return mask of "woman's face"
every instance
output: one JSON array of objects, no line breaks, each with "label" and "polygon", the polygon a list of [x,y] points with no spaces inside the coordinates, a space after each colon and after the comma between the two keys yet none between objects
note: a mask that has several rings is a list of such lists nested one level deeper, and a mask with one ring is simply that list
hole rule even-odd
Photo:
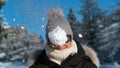
[{"label": "woman's face", "polygon": [[68,37],[67,35],[68,41],[66,41],[66,43],[62,45],[49,44],[51,48],[59,50],[63,50],[64,49],[72,47],[71,46],[71,36],[68,35]]},{"label": "woman's face", "polygon": [[61,45],[57,45],[51,44],[50,47],[54,49],[61,50],[68,48],[72,47],[71,46],[71,41],[67,42],[65,44]]}]

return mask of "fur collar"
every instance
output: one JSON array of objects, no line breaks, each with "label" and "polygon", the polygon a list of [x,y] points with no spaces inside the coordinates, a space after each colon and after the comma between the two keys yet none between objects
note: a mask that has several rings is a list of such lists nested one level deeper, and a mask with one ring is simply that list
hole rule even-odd
[{"label": "fur collar", "polygon": [[[84,50],[86,55],[90,57],[90,58],[97,67],[99,67],[100,63],[99,58],[98,60],[97,54],[91,47],[84,45],[82,45],[83,50]],[[30,67],[33,63],[34,64],[36,57],[38,57],[40,54],[42,50],[40,49],[41,50],[37,50],[30,54],[29,58],[28,59],[28,64]],[[72,42],[72,45],[76,45],[75,41],[73,44]],[[75,50],[74,52],[73,50],[73,54],[77,52]],[[61,61],[58,61],[58,63],[59,65]],[[71,55],[72,53],[72,52],[70,53]],[[79,45],[78,44],[78,46],[79,46]],[[67,55],[66,54],[66,56],[67,56]],[[55,62],[55,61],[54,60],[54,62]],[[56,61],[56,63],[57,63],[57,62]]]}]

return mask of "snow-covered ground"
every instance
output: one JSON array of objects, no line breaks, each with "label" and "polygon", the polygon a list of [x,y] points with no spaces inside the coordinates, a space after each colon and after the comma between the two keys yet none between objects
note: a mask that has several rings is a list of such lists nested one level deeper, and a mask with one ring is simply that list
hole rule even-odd
[{"label": "snow-covered ground", "polygon": [[114,66],[110,65],[106,65],[104,66],[100,66],[100,68],[120,68],[120,66]]},{"label": "snow-covered ground", "polygon": [[25,63],[13,62],[15,63],[9,62],[5,62],[7,63],[1,62],[0,63],[0,68],[28,68],[27,64]]},{"label": "snow-covered ground", "polygon": [[[28,68],[27,64],[26,63],[18,62],[12,62],[14,63],[10,62],[3,63],[5,62],[0,62],[0,68]],[[117,66],[107,65],[103,65],[99,67],[102,68],[120,68],[120,66],[116,65]]]}]

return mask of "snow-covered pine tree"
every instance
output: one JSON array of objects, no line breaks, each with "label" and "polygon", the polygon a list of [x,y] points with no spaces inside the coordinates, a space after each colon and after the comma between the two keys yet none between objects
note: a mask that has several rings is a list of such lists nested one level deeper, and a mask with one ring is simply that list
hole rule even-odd
[{"label": "snow-covered pine tree", "polygon": [[105,23],[102,23],[103,27],[98,34],[98,38],[100,39],[99,43],[100,43],[99,49],[98,49],[101,55],[100,54],[101,59],[100,57],[101,61],[102,65],[103,64],[107,63],[120,62],[120,60],[116,58],[118,58],[118,55],[120,58],[120,54],[117,53],[120,51],[120,42],[119,44],[120,40],[120,9],[119,8],[115,10],[114,9],[113,13],[112,13],[109,15],[108,16],[106,20],[107,21],[102,21]]},{"label": "snow-covered pine tree", "polygon": [[[39,49],[43,49],[44,48],[44,44],[43,40],[40,36],[35,33],[33,34],[29,34],[26,27],[22,26],[11,26],[2,33],[4,35],[3,38],[3,39],[0,44],[0,48],[2,48],[2,51],[1,52],[5,54],[5,56],[6,60],[11,61],[20,61],[27,60],[29,54],[35,50]],[[9,26],[8,24],[7,26]]]},{"label": "snow-covered pine tree", "polygon": [[[1,25],[3,18],[2,14],[1,16],[0,14],[0,43],[2,39],[2,37],[1,33],[4,29],[2,27],[2,23]],[[0,0],[0,11],[1,9],[4,5],[5,5],[6,1],[7,0]]]},{"label": "snow-covered pine tree", "polygon": [[103,19],[102,16],[104,16],[102,10],[98,7],[98,3],[97,0],[80,0],[82,4],[81,5],[80,15],[81,14],[83,18],[83,25],[82,29],[84,34],[83,33],[83,37],[88,45],[92,46],[95,50],[97,50],[97,46],[100,46],[97,44],[99,40],[97,37],[96,33],[99,32],[99,26],[98,28],[99,25],[98,20],[102,20]]}]

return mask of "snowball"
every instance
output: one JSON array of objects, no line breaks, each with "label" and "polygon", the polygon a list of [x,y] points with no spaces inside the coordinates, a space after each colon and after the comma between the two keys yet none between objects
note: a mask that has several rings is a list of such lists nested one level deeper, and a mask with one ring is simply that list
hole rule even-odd
[{"label": "snowball", "polygon": [[57,45],[61,46],[61,45],[65,44],[65,43],[68,39],[67,40],[67,36],[66,32],[60,27],[58,25],[55,29],[48,33],[48,37],[51,43]]}]

